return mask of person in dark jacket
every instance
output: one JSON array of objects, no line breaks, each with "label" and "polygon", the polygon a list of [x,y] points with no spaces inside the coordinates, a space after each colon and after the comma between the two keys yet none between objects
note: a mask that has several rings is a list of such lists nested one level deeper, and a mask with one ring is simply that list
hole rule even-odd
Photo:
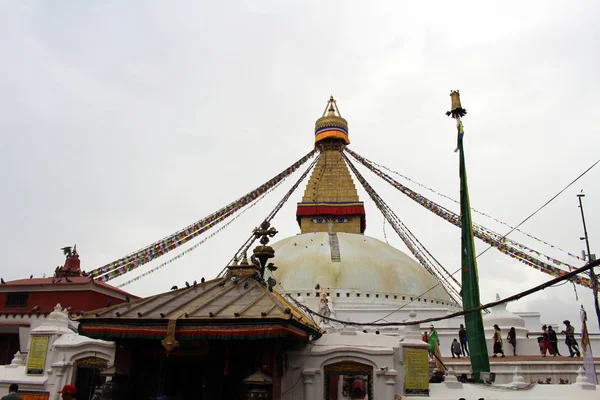
[{"label": "person in dark jacket", "polygon": [[558,349],[558,340],[557,336],[556,331],[553,330],[552,326],[548,325],[548,337],[554,353],[554,356],[558,355],[561,356],[561,355]]},{"label": "person in dark jacket", "polygon": [[[463,325],[464,324],[460,324],[460,328],[458,333],[459,335],[459,339],[461,347],[462,355],[464,356],[469,356],[468,344],[467,333]],[[466,355],[465,354],[466,351]]]},{"label": "person in dark jacket", "polygon": [[24,400],[17,394],[18,390],[18,385],[16,384],[11,384],[9,387],[9,394],[2,397],[1,400]]},{"label": "person in dark jacket", "polygon": [[516,351],[516,331],[514,327],[511,327],[508,333],[507,340],[512,346],[513,348],[513,355],[516,356],[517,356]]}]

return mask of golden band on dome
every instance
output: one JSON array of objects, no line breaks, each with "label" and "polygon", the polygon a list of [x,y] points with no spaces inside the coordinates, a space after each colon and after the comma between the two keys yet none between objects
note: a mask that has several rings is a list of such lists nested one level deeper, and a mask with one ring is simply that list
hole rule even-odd
[{"label": "golden band on dome", "polygon": [[315,144],[322,140],[327,139],[339,139],[344,140],[344,141],[346,145],[350,144],[350,142],[348,138],[347,133],[344,132],[339,130],[330,129],[326,129],[319,132],[315,137]]}]

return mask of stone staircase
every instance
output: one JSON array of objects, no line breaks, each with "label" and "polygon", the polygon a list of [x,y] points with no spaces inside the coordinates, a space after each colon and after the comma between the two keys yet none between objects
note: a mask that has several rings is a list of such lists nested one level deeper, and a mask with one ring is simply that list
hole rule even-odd
[{"label": "stone staircase", "polygon": [[329,233],[329,240],[331,259],[332,262],[341,262],[341,256],[339,246],[339,241],[337,235],[337,233]]}]

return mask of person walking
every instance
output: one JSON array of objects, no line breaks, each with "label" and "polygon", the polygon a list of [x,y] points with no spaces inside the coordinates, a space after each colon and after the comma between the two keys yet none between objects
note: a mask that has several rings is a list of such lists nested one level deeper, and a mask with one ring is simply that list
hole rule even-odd
[{"label": "person walking", "polygon": [[429,351],[433,358],[434,355],[438,355],[439,351],[439,339],[437,330],[435,329],[433,325],[431,325],[429,334],[428,338],[429,346]]},{"label": "person walking", "polygon": [[508,333],[507,340],[512,346],[513,348],[513,355],[516,356],[517,356],[516,351],[516,331],[514,327],[511,327]]},{"label": "person walking", "polygon": [[553,350],[554,356],[561,356],[561,355],[558,349],[558,340],[556,332],[549,324],[548,329],[548,336],[551,346]]},{"label": "person walking", "polygon": [[429,340],[429,350],[435,363],[436,363],[437,368],[443,371],[445,370],[444,366],[441,361],[441,356],[439,348],[439,339],[438,332],[433,325],[430,325]]},{"label": "person walking", "polygon": [[578,344],[574,336],[575,330],[573,326],[571,325],[569,319],[562,322],[566,325],[566,329],[560,332],[565,334],[565,343],[567,346],[570,353],[570,357],[574,357],[575,353],[579,357],[581,356],[579,351]]},{"label": "person walking", "polygon": [[502,354],[503,359],[505,356],[503,349],[503,343],[501,330],[497,324],[494,325],[494,329],[493,342],[494,340],[493,349],[493,353],[494,353],[492,357],[497,357],[497,354]]},{"label": "person walking", "polygon": [[2,397],[1,400],[24,400],[17,394],[18,392],[18,385],[13,383],[9,387],[9,394]]},{"label": "person walking", "polygon": [[466,356],[470,356],[468,348],[468,345],[467,332],[463,325],[464,324],[460,324],[460,328],[458,334],[459,334],[459,338],[461,349],[462,355],[466,357]]},{"label": "person walking", "polygon": [[550,352],[550,355],[554,355],[554,350],[551,345],[549,338],[549,335],[547,325],[543,325],[542,328],[542,340],[540,348],[541,349],[542,357],[546,357],[546,352]]}]

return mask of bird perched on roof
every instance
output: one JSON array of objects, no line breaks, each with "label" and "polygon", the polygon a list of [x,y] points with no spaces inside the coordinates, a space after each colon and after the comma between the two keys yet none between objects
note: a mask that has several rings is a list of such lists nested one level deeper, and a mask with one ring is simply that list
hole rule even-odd
[{"label": "bird perched on roof", "polygon": [[226,279],[223,279],[219,284],[219,286],[224,287],[226,282]]},{"label": "bird perched on roof", "polygon": [[189,282],[187,281],[186,280],[185,284],[188,289],[190,286]]},{"label": "bird perched on roof", "polygon": [[33,278],[33,274],[31,274],[30,277],[31,280]]},{"label": "bird perched on roof", "polygon": [[31,311],[34,312],[38,311],[40,308],[40,306],[39,305],[35,305],[32,309]]},{"label": "bird perched on roof", "polygon": [[3,278],[0,278],[0,280],[1,284],[5,285],[6,283]]},{"label": "bird perched on roof", "polygon": [[66,247],[61,248],[62,252],[63,250],[64,255],[70,257],[72,253],[71,251],[72,247],[68,246]]},{"label": "bird perched on roof", "polygon": [[125,295],[125,300],[128,302],[132,301],[131,300],[129,296],[127,295]]},{"label": "bird perched on roof", "polygon": [[249,285],[249,283],[247,282],[245,282],[244,287],[244,289],[247,289]]},{"label": "bird perched on roof", "polygon": [[108,300],[107,305],[106,303],[106,307],[110,307],[112,303],[112,300]]},{"label": "bird perched on roof", "polygon": [[271,277],[269,277],[267,281],[267,284],[270,292],[271,291],[272,293],[273,289],[273,288],[277,283],[275,279]]},{"label": "bird perched on roof", "polygon": [[170,290],[177,290],[178,288],[179,287],[175,285],[173,286],[172,286]]},{"label": "bird perched on roof", "polygon": [[197,281],[195,280],[194,280],[193,285],[194,289],[197,285]]},{"label": "bird perched on roof", "polygon": [[203,283],[205,283],[205,279],[206,278],[202,277],[200,282]]},{"label": "bird perched on roof", "polygon": [[65,277],[66,282],[71,283],[73,282],[67,277]]},{"label": "bird perched on roof", "polygon": [[319,290],[320,289],[320,285],[318,282],[315,287],[315,290]]}]

